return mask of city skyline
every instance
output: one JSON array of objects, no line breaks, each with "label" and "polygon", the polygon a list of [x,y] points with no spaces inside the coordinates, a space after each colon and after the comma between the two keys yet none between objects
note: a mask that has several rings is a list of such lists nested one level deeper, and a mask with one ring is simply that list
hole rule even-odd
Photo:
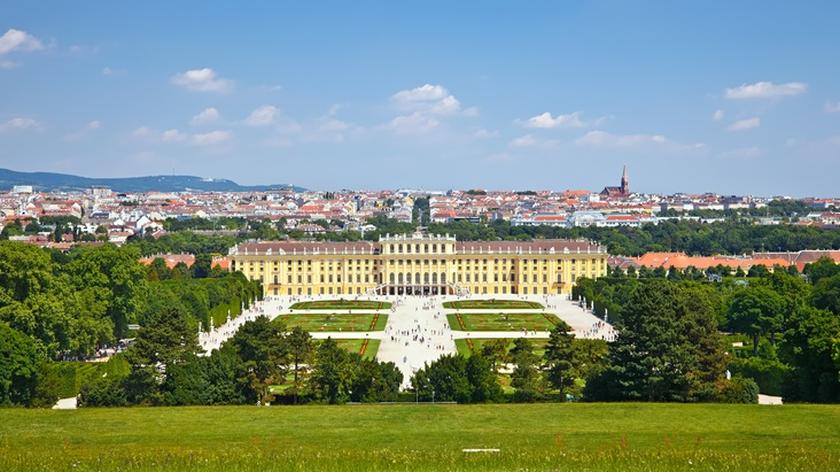
[{"label": "city skyline", "polygon": [[[840,87],[836,82],[840,33],[832,29],[838,6],[827,2],[818,8],[762,3],[683,5],[649,4],[643,9],[613,1],[523,7],[495,3],[480,12],[467,5],[428,4],[426,10],[367,4],[351,8],[339,4],[284,7],[268,4],[249,10],[187,2],[169,6],[133,5],[129,10],[103,3],[9,6],[0,25],[0,86],[5,91],[0,110],[0,166],[20,171],[47,171],[99,177],[181,174],[230,179],[243,184],[289,183],[313,189],[368,188],[598,189],[615,184],[622,165],[628,165],[637,192],[833,196],[840,159]],[[185,25],[185,14],[196,21]]]}]

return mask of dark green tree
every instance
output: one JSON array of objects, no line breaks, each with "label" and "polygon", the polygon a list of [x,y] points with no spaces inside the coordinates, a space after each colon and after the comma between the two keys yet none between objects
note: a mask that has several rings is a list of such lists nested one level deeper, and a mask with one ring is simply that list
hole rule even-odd
[{"label": "dark green tree", "polygon": [[249,400],[258,402],[262,404],[271,402],[274,397],[270,389],[272,385],[284,384],[289,362],[289,349],[286,337],[285,327],[280,324],[271,322],[265,317],[259,317],[252,321],[249,321],[242,325],[234,337],[229,341],[242,362],[240,366],[242,371],[238,377]]},{"label": "dark green tree", "polygon": [[533,351],[533,344],[527,338],[517,338],[511,351],[511,359],[514,365],[514,369],[511,375],[511,384],[515,389],[514,398],[520,402],[533,402],[539,400],[542,396],[543,392],[542,379],[539,367],[539,358]]},{"label": "dark green tree", "polygon": [[551,386],[559,391],[563,395],[574,383],[577,374],[575,364],[574,333],[569,325],[562,321],[552,329],[547,345],[545,349],[544,358],[546,377]]},{"label": "dark green tree", "polygon": [[295,327],[288,333],[286,341],[288,346],[290,362],[290,366],[294,374],[293,383],[291,388],[294,399],[294,403],[297,404],[299,396],[303,391],[306,378],[309,368],[314,358],[315,351],[315,347],[310,334],[299,327]]}]

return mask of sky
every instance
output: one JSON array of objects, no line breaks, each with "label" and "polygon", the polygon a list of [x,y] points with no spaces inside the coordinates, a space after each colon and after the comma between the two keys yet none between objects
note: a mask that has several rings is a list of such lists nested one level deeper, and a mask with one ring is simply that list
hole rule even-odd
[{"label": "sky", "polygon": [[626,163],[632,190],[651,193],[708,192],[745,195],[838,196],[840,169],[840,2],[741,1],[445,2],[205,2],[5,1],[0,6],[0,167],[23,171],[50,171],[97,177],[179,174],[232,179],[243,184],[289,183],[322,190],[419,188],[437,190],[478,188],[500,190],[595,190],[616,184]]}]

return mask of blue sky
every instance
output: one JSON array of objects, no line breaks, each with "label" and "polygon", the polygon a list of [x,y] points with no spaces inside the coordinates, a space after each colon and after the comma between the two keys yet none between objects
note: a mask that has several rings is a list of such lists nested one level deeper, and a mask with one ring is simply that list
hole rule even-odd
[{"label": "blue sky", "polygon": [[230,178],[243,183],[293,183],[317,189],[380,188],[597,189],[616,184],[623,164],[628,164],[633,190],[649,192],[705,192],[837,196],[840,148],[840,2],[487,2],[353,2],[282,4],[278,2],[43,2],[6,0],[0,8],[0,166],[25,171],[57,171],[92,176],[121,176],[176,173]]}]

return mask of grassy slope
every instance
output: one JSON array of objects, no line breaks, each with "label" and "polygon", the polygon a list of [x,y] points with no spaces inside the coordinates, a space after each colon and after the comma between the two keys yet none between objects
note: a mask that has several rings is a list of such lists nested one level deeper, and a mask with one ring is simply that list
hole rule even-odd
[{"label": "grassy slope", "polygon": [[538,309],[542,309],[543,305],[537,302],[517,300],[475,299],[477,300],[469,300],[449,301],[443,303],[444,308],[451,309]]},{"label": "grassy slope", "polygon": [[[326,407],[219,407],[96,409],[72,411],[0,409],[0,470],[255,470],[553,470],[586,469],[705,470],[837,470],[840,465],[840,406],[793,406],[642,404],[537,404],[533,405],[385,405]],[[499,455],[466,455],[462,448],[501,448]]]}]

